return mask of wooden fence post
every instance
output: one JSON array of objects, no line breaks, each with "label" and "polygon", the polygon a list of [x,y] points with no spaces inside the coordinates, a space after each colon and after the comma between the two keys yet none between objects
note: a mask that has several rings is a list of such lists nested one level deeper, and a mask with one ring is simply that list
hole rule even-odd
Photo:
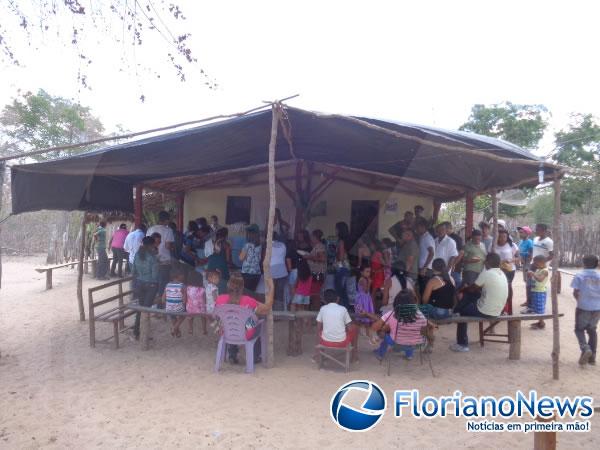
[{"label": "wooden fence post", "polygon": [[79,317],[80,321],[85,321],[85,315],[83,295],[83,280],[85,251],[86,231],[86,212],[84,212],[82,218],[80,230],[81,234],[81,239],[79,251],[79,258],[77,266],[78,273],[77,284],[77,294],[79,313]]},{"label": "wooden fence post", "polygon": [[552,322],[553,344],[552,355],[553,379],[558,380],[559,376],[560,335],[558,312],[558,295],[560,279],[559,267],[561,257],[560,244],[561,246],[560,237],[561,203],[561,173],[555,173],[553,185],[554,189],[554,206],[553,229],[554,253],[552,261],[551,295],[552,309]]}]

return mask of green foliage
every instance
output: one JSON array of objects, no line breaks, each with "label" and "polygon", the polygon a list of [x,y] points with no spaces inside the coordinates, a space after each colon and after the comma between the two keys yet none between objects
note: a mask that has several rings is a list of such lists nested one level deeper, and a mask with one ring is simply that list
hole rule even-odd
[{"label": "green foliage", "polygon": [[[546,107],[542,105],[523,105],[507,102],[488,106],[479,104],[473,106],[468,121],[461,126],[459,130],[468,131],[495,138],[499,138],[530,150],[536,148],[546,129],[549,113]],[[475,212],[483,212],[484,218],[488,221],[492,216],[491,195],[482,195],[475,198],[474,203]],[[465,205],[464,201],[450,203],[446,206],[445,210],[448,215],[447,220],[451,218],[462,220],[465,216]],[[516,217],[526,213],[526,207],[499,204],[499,215],[503,217]]]},{"label": "green foliage", "polygon": [[555,143],[556,149],[552,159],[562,164],[575,168],[584,169],[587,173],[568,175],[563,182],[563,188],[561,197],[562,209],[566,214],[577,210],[590,215],[600,207],[600,125],[591,114],[577,114],[572,116],[571,122],[566,129],[555,133]]},{"label": "green foliage", "polygon": [[530,201],[528,207],[529,213],[533,218],[536,223],[543,223],[550,224],[553,222],[554,206],[554,196],[552,192],[545,192],[537,196]]},{"label": "green foliage", "polygon": [[[41,149],[87,141],[101,137],[104,129],[99,119],[93,116],[88,108],[61,97],[55,97],[40,89],[37,94],[27,93],[21,97],[13,100],[11,104],[5,106],[0,115],[1,135],[5,136],[4,153],[11,153],[16,154],[29,150]],[[54,152],[34,157],[35,159],[42,160],[70,155],[84,150],[79,148],[73,150]]]},{"label": "green foliage", "polygon": [[532,149],[536,148],[546,129],[549,113],[544,105],[522,105],[506,102],[487,106],[481,104],[473,105],[469,120],[461,126],[460,130],[467,131],[502,139],[527,149]]}]

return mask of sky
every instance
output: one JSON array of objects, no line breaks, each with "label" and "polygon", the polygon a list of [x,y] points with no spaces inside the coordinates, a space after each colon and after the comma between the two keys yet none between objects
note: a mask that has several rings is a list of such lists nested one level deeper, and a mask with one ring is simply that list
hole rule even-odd
[{"label": "sky", "polygon": [[[552,113],[551,132],[567,125],[571,112],[592,113],[600,117],[600,60],[597,56],[600,42],[600,3],[587,1],[431,1],[409,2],[375,1],[313,1],[293,2],[271,1],[179,1],[187,20],[171,21],[165,13],[161,17],[173,34],[191,32],[190,45],[199,63],[187,69],[188,81],[181,83],[165,60],[170,47],[158,33],[145,34],[143,45],[133,52],[131,46],[112,40],[122,33],[122,24],[108,13],[95,17],[97,28],[87,26],[79,48],[93,61],[86,70],[91,90],[82,89],[76,78],[82,63],[75,47],[69,44],[71,24],[80,19],[68,14],[54,18],[49,32],[43,33],[31,26],[31,45],[15,19],[5,13],[7,0],[0,0],[0,16],[22,64],[18,67],[5,61],[0,61],[0,104],[8,103],[19,92],[42,88],[52,94],[71,98],[91,108],[110,131],[118,124],[133,132],[218,114],[234,113],[259,105],[264,101],[300,94],[288,104],[312,110],[362,115],[455,129],[467,120],[472,105],[504,102],[546,105]],[[209,90],[199,71],[201,67],[219,87]],[[543,142],[540,155],[550,150],[552,139],[549,135]],[[21,0],[25,11],[34,0]]]}]

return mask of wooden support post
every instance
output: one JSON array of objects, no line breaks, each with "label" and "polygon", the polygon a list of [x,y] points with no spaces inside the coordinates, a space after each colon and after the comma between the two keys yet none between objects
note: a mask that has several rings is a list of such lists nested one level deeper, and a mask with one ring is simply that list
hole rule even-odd
[{"label": "wooden support post", "polygon": [[485,333],[484,326],[483,322],[479,322],[478,326],[479,334],[479,338],[480,346],[482,347],[484,346],[485,338]]},{"label": "wooden support post", "polygon": [[141,312],[140,329],[140,334],[141,350],[145,351],[150,349],[149,343],[150,341],[150,313],[145,312]]},{"label": "wooden support post", "polygon": [[95,320],[94,316],[93,297],[92,292],[88,290],[88,311],[89,325],[90,343],[90,347],[94,348],[96,340],[95,339]]},{"label": "wooden support post", "polygon": [[[84,211],[81,223],[80,231],[81,235],[80,242],[79,255],[79,259],[77,265],[78,276],[77,281],[77,296],[79,313],[79,317],[80,321],[85,321],[85,315],[83,295],[83,282],[84,264],[85,252],[86,230],[86,220],[87,216]],[[87,271],[87,262],[85,265],[86,273]]]},{"label": "wooden support post", "polygon": [[432,226],[433,226],[438,223],[439,214],[441,207],[441,201],[437,199],[434,199],[433,207],[432,220]]},{"label": "wooden support post", "polygon": [[135,218],[135,224],[136,228],[140,226],[143,220],[143,201],[142,203],[143,195],[143,185],[136,185],[135,188],[134,212]]},{"label": "wooden support post", "polygon": [[179,232],[183,233],[184,231],[184,212],[185,192],[184,194],[183,192],[178,195],[177,200],[177,227],[179,231]]},{"label": "wooden support post", "polygon": [[97,271],[97,259],[95,259],[91,261],[91,269],[92,277],[96,277]]},{"label": "wooden support post", "polygon": [[474,197],[473,193],[469,192],[466,196],[466,204],[465,227],[465,241],[469,240],[474,227]]},{"label": "wooden support post", "polygon": [[492,235],[493,239],[492,246],[492,252],[496,252],[498,236],[498,200],[497,193],[495,190],[492,194],[492,203],[493,225],[493,231]]},{"label": "wooden support post", "polygon": [[553,379],[558,380],[559,376],[560,335],[558,311],[558,295],[560,280],[559,268],[561,256],[560,247],[561,249],[560,234],[561,208],[561,173],[555,173],[553,186],[554,188],[554,207],[553,230],[554,252],[552,262],[551,295],[552,309],[553,318],[552,320],[553,346],[552,355]]},{"label": "wooden support post", "polygon": [[302,183],[303,165],[303,161],[299,161],[296,163],[295,186],[296,184],[295,201],[295,211],[294,232],[296,233],[304,228],[304,216],[305,212],[304,208],[306,197]]},{"label": "wooden support post", "polygon": [[[556,450],[557,438],[556,431],[548,432],[537,432],[537,430],[534,434],[534,450]],[[542,422],[550,422],[555,420],[555,417],[553,416],[549,418],[543,418],[538,416],[535,421]]]},{"label": "wooden support post", "polygon": [[280,105],[272,104],[272,121],[269,146],[268,149],[268,170],[269,192],[269,210],[267,224],[266,247],[263,265],[266,293],[266,303],[272,307],[267,316],[266,323],[267,328],[266,361],[262,361],[266,367],[274,367],[273,322],[272,306],[274,302],[274,284],[270,268],[270,263],[272,251],[274,222],[276,203],[275,159],[275,154],[277,142],[278,125],[281,114]]},{"label": "wooden support post", "polygon": [[48,269],[46,272],[46,290],[48,290],[52,289],[52,274],[53,270],[52,269]]},{"label": "wooden support post", "polygon": [[508,329],[509,351],[509,360],[519,360],[521,352],[521,326],[522,324],[520,320],[509,320],[508,323]]},{"label": "wooden support post", "polygon": [[113,323],[113,331],[114,335],[115,349],[118,349],[119,347],[119,325],[117,320],[114,320]]},{"label": "wooden support post", "polygon": [[[123,311],[124,302],[123,293],[123,287],[122,282],[119,282],[118,287],[118,294],[119,296],[118,301],[118,305],[120,309],[120,311]],[[119,319],[119,329],[122,330],[125,328],[124,318]]]}]

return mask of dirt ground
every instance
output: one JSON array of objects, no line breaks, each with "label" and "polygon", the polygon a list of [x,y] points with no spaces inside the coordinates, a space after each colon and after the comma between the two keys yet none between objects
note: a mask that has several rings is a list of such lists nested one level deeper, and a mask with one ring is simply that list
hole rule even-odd
[{"label": "dirt ground", "polygon": [[[0,448],[206,448],[393,448],[533,448],[533,435],[520,433],[467,433],[465,418],[394,419],[391,407],[378,425],[369,433],[350,433],[338,429],[329,416],[330,399],[340,385],[354,379],[368,379],[380,384],[391,402],[394,389],[419,389],[422,395],[449,395],[458,389],[467,395],[515,395],[515,391],[535,389],[542,395],[597,395],[600,388],[600,368],[592,367],[580,368],[577,363],[579,352],[573,330],[574,302],[567,287],[570,278],[565,276],[559,309],[566,314],[560,322],[561,346],[560,381],[552,381],[551,358],[552,330],[534,331],[524,326],[521,361],[509,361],[507,344],[489,343],[483,348],[473,344],[469,353],[456,355],[447,349],[455,335],[455,326],[440,327],[432,360],[435,378],[426,363],[396,360],[390,378],[370,353],[372,348],[361,336],[360,361],[349,374],[331,370],[318,370],[310,358],[314,336],[305,335],[303,356],[289,358],[285,353],[288,332],[284,324],[276,324],[276,367],[268,370],[259,365],[254,375],[243,374],[243,367],[226,365],[220,374],[213,373],[216,342],[214,336],[186,335],[179,340],[168,335],[166,322],[153,320],[153,348],[143,353],[135,340],[125,336],[119,351],[101,343],[93,350],[89,345],[88,322],[79,322],[76,301],[76,271],[68,269],[56,270],[53,290],[45,291],[45,277],[32,269],[43,262],[43,257],[4,258],[4,274],[0,300]],[[560,449],[600,447],[599,418],[594,416],[590,433],[562,433],[557,437]],[[97,324],[98,338],[110,336],[110,324]],[[522,302],[525,287],[517,281],[515,305]],[[476,339],[476,326],[470,327],[470,338]],[[85,289],[96,283],[86,276]]]}]

